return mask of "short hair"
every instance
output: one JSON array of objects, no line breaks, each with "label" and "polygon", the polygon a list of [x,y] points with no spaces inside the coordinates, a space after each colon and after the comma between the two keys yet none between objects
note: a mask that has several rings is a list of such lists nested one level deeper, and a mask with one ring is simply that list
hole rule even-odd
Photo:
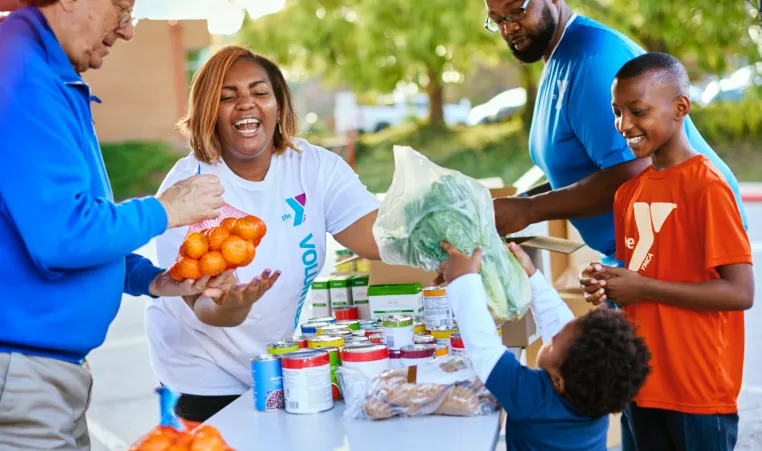
[{"label": "short hair", "polygon": [[563,378],[566,397],[569,401],[583,416],[597,417],[623,411],[641,388],[651,370],[649,363],[651,355],[643,339],[637,336],[634,326],[625,317],[623,313],[605,308],[596,308],[578,319],[578,334],[568,349],[567,355],[560,368],[561,377]]},{"label": "short hair", "polygon": [[216,124],[220,101],[220,97],[225,75],[238,59],[249,60],[262,66],[268,74],[280,111],[279,116],[280,128],[276,128],[274,138],[274,154],[284,153],[288,148],[297,149],[293,141],[297,125],[297,120],[291,91],[280,68],[271,60],[242,46],[226,46],[218,51],[209,58],[194,76],[190,92],[187,115],[178,122],[179,131],[188,139],[190,146],[198,160],[205,163],[217,162],[221,155],[221,146],[216,131]]},{"label": "short hair", "polygon": [[650,52],[633,58],[622,66],[616,75],[615,79],[630,79],[647,74],[651,76],[651,79],[657,83],[672,85],[679,90],[681,95],[689,95],[690,91],[690,80],[687,72],[683,65],[674,57],[666,53],[654,52]]}]

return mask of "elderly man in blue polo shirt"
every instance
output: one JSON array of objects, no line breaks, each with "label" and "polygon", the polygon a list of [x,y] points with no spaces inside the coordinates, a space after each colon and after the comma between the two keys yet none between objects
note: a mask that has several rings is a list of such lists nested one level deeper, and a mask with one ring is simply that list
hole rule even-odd
[{"label": "elderly man in blue polo shirt", "polygon": [[180,182],[159,196],[115,204],[93,125],[90,89],[79,73],[100,67],[116,40],[130,40],[133,34],[132,7],[135,0],[25,0],[27,6],[11,14],[0,26],[0,139],[4,169],[0,178],[0,266],[4,278],[0,293],[0,450],[41,449],[90,450],[85,414],[92,382],[84,357],[104,341],[108,327],[118,311],[122,294],[161,296],[190,295],[230,283],[231,275],[179,283],[134,251],[168,229],[218,216],[224,190],[215,176],[196,176]]},{"label": "elderly man in blue polo shirt", "polygon": [[[487,14],[485,27],[501,36],[519,62],[528,64],[543,60],[544,68],[539,85],[529,139],[529,150],[533,161],[547,176],[548,182],[519,196],[497,199],[494,203],[498,231],[504,235],[516,232],[533,223],[556,219],[568,219],[576,227],[586,244],[602,254],[601,262],[614,266],[622,266],[615,258],[615,234],[612,208],[614,195],[620,185],[649,166],[651,159],[636,159],[630,150],[624,137],[616,131],[611,102],[611,88],[616,72],[629,60],[646,52],[642,48],[618,32],[587,18],[573,13],[564,0],[486,0]],[[700,135],[690,118],[686,118],[685,127],[693,148],[710,159],[723,174],[735,195],[744,223],[746,219],[736,177]],[[623,451],[637,449],[631,437],[626,412],[623,418]],[[596,283],[583,278],[580,283]]]}]

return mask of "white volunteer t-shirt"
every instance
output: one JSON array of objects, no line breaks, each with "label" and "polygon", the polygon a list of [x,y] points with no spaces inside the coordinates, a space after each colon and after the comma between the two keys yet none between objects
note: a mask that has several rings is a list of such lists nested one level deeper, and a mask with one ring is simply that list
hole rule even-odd
[{"label": "white volunteer t-shirt", "polygon": [[[201,395],[238,395],[252,387],[250,357],[266,353],[266,344],[291,336],[294,331],[311,282],[321,270],[325,260],[326,232],[335,235],[379,207],[378,201],[365,187],[351,168],[336,154],[299,139],[294,142],[301,151],[289,149],[283,154],[273,156],[270,169],[262,182],[251,182],[238,177],[222,162],[210,165],[198,162],[192,154],[177,162],[164,181],[159,191],[195,174],[200,164],[202,174],[214,174],[220,177],[226,202],[243,212],[261,217],[267,227],[267,233],[259,246],[253,263],[236,271],[240,282],[248,282],[268,268],[282,272],[278,281],[253,307],[244,324],[234,328],[218,328],[202,323],[180,297],[166,297],[155,299],[147,309],[146,322],[152,365],[161,382],[182,393]],[[169,268],[174,262],[188,227],[169,230],[156,239],[158,264]]]}]

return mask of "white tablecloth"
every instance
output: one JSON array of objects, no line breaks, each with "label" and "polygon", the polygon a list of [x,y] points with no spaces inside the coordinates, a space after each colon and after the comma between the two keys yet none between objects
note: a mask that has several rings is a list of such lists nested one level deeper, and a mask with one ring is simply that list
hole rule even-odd
[{"label": "white tablecloth", "polygon": [[206,422],[217,428],[230,446],[239,451],[403,451],[408,450],[425,451],[494,451],[499,437],[499,411],[487,416],[465,418],[461,417],[431,416],[412,418],[396,418],[380,421],[363,421],[355,420],[348,422],[341,419],[344,408],[343,402],[336,402],[333,410],[313,415],[301,415],[289,414],[282,410],[271,412],[259,412],[254,407],[253,396],[250,390]]}]

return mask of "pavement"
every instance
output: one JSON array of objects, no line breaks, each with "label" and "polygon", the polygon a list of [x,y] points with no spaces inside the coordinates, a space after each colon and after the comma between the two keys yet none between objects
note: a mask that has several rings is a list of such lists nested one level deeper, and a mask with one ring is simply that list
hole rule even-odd
[{"label": "pavement", "polygon": [[[125,296],[116,320],[112,325],[104,345],[90,354],[89,359],[94,377],[93,396],[88,416],[93,451],[114,451],[127,450],[130,444],[158,423],[159,417],[158,399],[152,390],[159,384],[150,366],[143,319],[148,299]],[[762,393],[762,355],[757,348],[762,342],[762,294],[757,294],[753,308],[746,313],[746,344],[744,381],[739,401],[740,417],[739,438],[736,451],[753,451],[762,450]],[[762,184],[743,188],[749,222],[749,231],[755,262],[762,260],[762,203],[756,203],[757,199],[762,200]],[[150,258],[154,257],[153,244],[149,245],[139,251]],[[762,281],[762,266],[754,266],[755,281]],[[501,443],[497,450],[505,449]]]}]

